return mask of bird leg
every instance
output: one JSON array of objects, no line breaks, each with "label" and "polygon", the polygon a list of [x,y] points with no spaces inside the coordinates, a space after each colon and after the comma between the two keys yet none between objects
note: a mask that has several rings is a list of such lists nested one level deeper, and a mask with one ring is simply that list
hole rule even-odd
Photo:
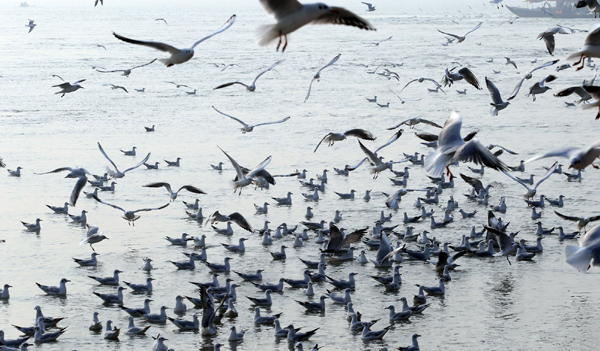
[{"label": "bird leg", "polygon": [[95,250],[92,245],[91,243],[90,246],[95,253]]},{"label": "bird leg", "polygon": [[283,49],[282,48],[282,53],[284,52],[288,44],[287,37],[287,35],[284,35],[285,43]]},{"label": "bird leg", "polygon": [[583,59],[583,54],[581,54],[580,58],[576,63],[575,61],[574,66],[578,65]]},{"label": "bird leg", "polygon": [[506,257],[509,264],[510,265],[512,265],[507,255]]},{"label": "bird leg", "polygon": [[278,51],[280,46],[282,42],[282,33],[280,29],[279,34],[279,41],[277,46],[276,51]]}]

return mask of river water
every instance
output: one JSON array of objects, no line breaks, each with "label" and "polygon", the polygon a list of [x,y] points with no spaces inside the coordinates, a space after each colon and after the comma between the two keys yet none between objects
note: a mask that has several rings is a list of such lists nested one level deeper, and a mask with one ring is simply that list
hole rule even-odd
[{"label": "river water", "polygon": [[[445,68],[468,65],[483,86],[485,75],[495,82],[505,99],[526,71],[551,58],[535,35],[556,24],[554,19],[520,19],[508,25],[509,11],[481,4],[444,11],[405,10],[401,4],[388,3],[370,15],[354,2],[340,3],[368,19],[378,30],[372,33],[344,26],[311,26],[292,34],[285,54],[255,44],[255,28],[273,21],[255,1],[183,6],[112,4],[107,1],[104,7],[39,5],[25,9],[3,4],[2,54],[0,58],[0,155],[10,169],[23,166],[22,177],[3,177],[0,209],[0,284],[12,284],[10,301],[0,304],[0,325],[9,339],[18,336],[14,325],[32,326],[37,304],[47,316],[66,317],[67,332],[55,343],[36,345],[41,350],[149,350],[157,333],[169,338],[168,345],[176,350],[209,349],[218,341],[228,350],[285,350],[291,347],[285,340],[275,343],[272,327],[253,326],[253,308],[245,296],[263,296],[255,287],[231,275],[238,284],[237,319],[225,319],[214,337],[177,332],[173,324],[153,325],[145,338],[122,335],[117,343],[87,330],[94,311],[125,330],[128,315],[118,308],[104,306],[92,292],[112,293],[114,288],[97,285],[88,275],[110,276],[114,269],[122,269],[121,280],[142,284],[148,275],[140,269],[146,256],[154,259],[153,313],[163,305],[174,308],[176,295],[198,295],[190,281],[210,281],[209,269],[200,265],[193,271],[178,271],[169,261],[181,261],[193,248],[170,246],[164,236],[207,235],[209,262],[219,262],[231,255],[233,269],[244,272],[265,269],[263,282],[275,282],[281,277],[300,279],[304,266],[297,258],[317,260],[319,245],[312,238],[301,248],[289,248],[287,261],[272,261],[268,252],[277,250],[282,242],[291,247],[293,238],[277,239],[271,247],[262,247],[259,236],[235,227],[233,237],[218,236],[210,227],[188,219],[182,202],[197,198],[185,192],[165,210],[143,213],[133,227],[120,218],[120,211],[82,197],[70,213],[88,210],[89,223],[97,225],[110,240],[97,244],[99,266],[92,268],[78,267],[71,258],[89,258],[90,247],[77,245],[85,236],[84,228],[44,207],[66,202],[75,182],[62,174],[34,175],[60,167],[82,167],[101,175],[108,163],[97,148],[98,141],[121,170],[140,161],[151,152],[150,163],[161,162],[159,170],[136,169],[117,181],[116,191],[99,194],[104,201],[129,209],[161,206],[169,201],[164,189],[143,188],[144,184],[157,181],[195,185],[209,194],[199,196],[204,214],[241,212],[256,229],[269,219],[273,228],[284,221],[293,226],[303,220],[307,205],[313,207],[316,220],[332,221],[335,210],[340,210],[344,219],[339,225],[350,230],[373,226],[382,210],[388,215],[383,192],[395,192],[387,171],[374,180],[364,165],[348,177],[334,175],[332,168],[356,163],[364,156],[354,138],[312,151],[326,133],[364,127],[379,138],[364,145],[374,150],[394,133],[385,129],[411,117],[421,117],[443,124],[453,110],[463,116],[465,133],[476,129],[482,144],[500,144],[519,153],[500,157],[511,166],[553,146],[584,146],[597,139],[595,111],[565,106],[564,101],[547,93],[533,102],[524,95],[532,83],[555,69],[538,70],[511,105],[494,118],[489,115],[489,93],[459,81],[445,94],[427,92],[432,83],[414,83],[402,92],[403,105],[387,88],[399,92],[408,81],[422,76],[440,80]],[[406,323],[395,323],[382,341],[365,342],[348,328],[344,307],[328,301],[325,314],[307,314],[294,300],[306,301],[301,290],[286,288],[283,294],[273,294],[274,304],[267,313],[282,313],[281,324],[320,329],[304,348],[317,343],[327,350],[371,350],[409,345],[412,333],[419,333],[423,350],[593,350],[600,340],[594,326],[600,311],[597,302],[600,279],[596,268],[583,275],[564,262],[565,243],[550,235],[543,241],[544,252],[528,262],[462,257],[443,298],[429,297],[430,308]],[[388,326],[386,306],[400,307],[399,297],[411,298],[417,291],[415,284],[437,285],[437,275],[429,263],[404,261],[401,269],[403,284],[397,293],[388,293],[367,276],[391,273],[353,262],[327,265],[327,275],[346,280],[349,272],[359,273],[352,301],[365,320],[382,318],[372,329]],[[238,197],[228,183],[236,173],[217,145],[248,168],[272,155],[269,172],[281,175],[306,168],[311,178],[329,168],[329,181],[318,202],[305,202],[296,177],[280,178],[268,191],[246,187]],[[120,42],[110,32],[134,38],[163,41],[183,48],[220,27],[234,12],[238,19],[230,29],[199,45],[192,61],[168,68],[159,63],[134,70],[129,77],[93,71],[92,65],[111,70],[129,68],[166,55],[160,52]],[[596,170],[589,168],[580,182],[567,182],[564,175],[553,175],[537,191],[553,199],[565,194],[564,214],[597,215],[599,194]],[[488,169],[481,181],[494,183],[490,205],[505,195],[509,211],[501,216],[521,238],[534,241],[536,227],[522,198],[523,188],[502,174]],[[415,224],[415,232],[429,229],[438,240],[458,244],[462,235],[486,222],[486,207],[465,200],[468,186],[460,179],[440,196],[441,205],[452,195],[466,212],[479,211],[473,219],[461,219],[458,211],[448,228],[430,230],[428,221]],[[379,153],[387,159],[402,160],[402,153],[428,152],[407,126],[401,139]],[[586,33],[556,37],[556,58],[563,59],[582,44]],[[550,93],[591,78],[593,71],[560,71]],[[257,73],[281,59],[283,63],[259,79],[255,93],[236,86],[214,91],[217,85],[235,80],[250,82]],[[258,127],[251,133],[241,134],[238,123],[216,113],[211,106],[251,124],[291,117],[286,123]],[[55,286],[62,277],[70,279],[66,299],[45,296],[33,282]],[[418,194],[404,196],[399,212],[393,212],[392,224],[403,232],[402,213],[418,214],[413,204]],[[52,86],[62,82],[51,74],[72,82],[84,78],[83,89],[60,98]],[[440,45],[446,41],[437,29],[462,35],[481,21],[485,23],[461,44]],[[408,188],[420,188],[431,185],[421,167],[412,166]],[[218,243],[236,243],[241,236],[248,238],[245,255],[228,254]],[[313,83],[311,97],[303,102],[314,72],[341,53],[340,61],[321,73],[321,81]],[[541,218],[544,226],[572,228],[546,207]],[[528,164],[524,177],[532,173],[539,177],[554,160],[548,159]],[[229,326],[247,330],[243,343],[228,344]],[[140,308],[146,296],[125,291],[124,305]],[[43,220],[40,235],[25,231],[19,221],[33,222],[37,217]],[[398,73],[399,81],[368,72],[380,66]],[[293,206],[276,206],[271,198],[284,196],[293,191]],[[569,20],[560,24],[587,29],[594,20]],[[253,204],[272,203],[267,216],[255,214]],[[340,200],[333,191],[344,193],[356,189],[356,200]],[[317,297],[332,287],[329,283],[314,284]],[[166,167],[164,161],[181,157],[181,167]],[[30,34],[24,26],[29,17],[39,24]],[[120,153],[136,145],[139,154],[133,158]],[[462,163],[453,172],[475,175]],[[413,130],[437,133],[434,127],[419,125]],[[518,70],[504,64],[506,55],[517,62]],[[224,162],[223,172],[213,171],[209,165]],[[366,101],[375,95],[387,109]],[[361,200],[365,190],[372,190],[370,203]],[[109,83],[124,86],[129,92],[110,89]],[[358,243],[371,259],[376,254]],[[393,35],[392,39],[377,46],[372,44]],[[191,87],[178,89],[168,81]],[[434,206],[439,221],[442,206]],[[143,129],[155,124],[153,134]],[[190,319],[194,311],[190,309],[183,318]],[[237,64],[222,71],[222,64]],[[154,20],[162,16],[169,24]]]}]

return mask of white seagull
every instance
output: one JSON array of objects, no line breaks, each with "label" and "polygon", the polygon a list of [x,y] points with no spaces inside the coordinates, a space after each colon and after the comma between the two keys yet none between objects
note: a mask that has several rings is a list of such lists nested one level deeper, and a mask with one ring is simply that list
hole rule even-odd
[{"label": "white seagull", "polygon": [[490,114],[493,116],[497,116],[499,111],[505,108],[511,103],[507,101],[505,102],[503,101],[499,91],[495,85],[485,76],[486,85],[490,93],[492,100]]},{"label": "white seagull", "polygon": [[122,172],[118,169],[114,162],[110,159],[103,149],[100,143],[98,141],[98,147],[101,152],[105,157],[113,166],[115,169],[115,171],[107,167],[107,172],[114,178],[122,178],[124,177],[126,172],[133,170],[139,167],[145,163],[149,158],[151,154],[149,152],[148,154],[141,162],[134,166],[127,169]]},{"label": "white seagull", "polygon": [[339,54],[333,58],[330,62],[318,70],[317,72],[313,77],[309,86],[309,88],[306,96],[304,102],[306,102],[307,101],[309,97],[311,92],[312,84],[315,80],[320,81],[320,75],[321,71],[337,62],[341,55],[342,54]]},{"label": "white seagull", "polygon": [[361,3],[366,5],[368,8],[364,11],[371,12],[372,12],[376,10],[375,6],[374,6],[370,3],[365,2],[361,2]]},{"label": "white seagull", "polygon": [[97,201],[104,204],[124,212],[123,218],[128,221],[129,225],[134,225],[135,221],[141,217],[136,215],[137,212],[146,211],[159,210],[164,208],[168,206],[170,203],[168,203],[160,207],[156,208],[148,208],[140,209],[132,211],[128,211],[118,206],[104,202],[101,200],[96,196],[92,197]]},{"label": "white seagull", "polygon": [[219,148],[228,158],[231,162],[236,171],[237,179],[232,182],[234,189],[234,194],[239,188],[241,196],[241,189],[251,184],[255,175],[259,172],[263,170],[270,162],[272,157],[270,156],[256,166],[257,167],[246,174],[245,175],[238,163],[223,150],[219,146]]},{"label": "white seagull", "polygon": [[549,169],[544,176],[539,179],[534,185],[533,183],[533,187],[529,187],[526,183],[519,179],[513,176],[509,173],[504,170],[502,172],[515,181],[524,186],[527,190],[526,194],[523,196],[528,199],[534,197],[536,193],[537,189],[538,186],[554,173],[554,171],[557,167],[557,162],[555,162],[552,167],[549,168]]},{"label": "white seagull", "polygon": [[232,85],[237,84],[244,86],[249,91],[253,92],[256,88],[255,84],[258,79],[264,74],[272,69],[281,63],[283,61],[279,61],[277,62],[258,74],[254,79],[250,85],[237,81],[232,82],[223,84],[218,86],[213,90],[215,90],[227,87]]},{"label": "white seagull", "polygon": [[177,191],[173,192],[169,183],[163,182],[154,182],[156,183],[152,183],[144,185],[142,186],[145,187],[156,188],[165,187],[169,193],[169,194],[171,201],[173,201],[177,198],[178,194],[181,190],[186,190],[193,193],[200,194],[205,194],[207,193],[198,188],[191,185],[185,185],[180,187]]},{"label": "white seagull", "polygon": [[57,85],[51,86],[54,87],[58,87],[62,89],[61,91],[54,93],[57,94],[62,94],[61,99],[66,93],[70,93],[75,91],[79,89],[83,89],[84,88],[78,84],[86,80],[84,79],[76,81],[72,84],[68,82],[67,82]]},{"label": "white seagull", "polygon": [[249,125],[237,118],[230,115],[224,113],[220,111],[213,106],[211,107],[217,112],[234,120],[238,122],[243,126],[241,129],[242,133],[244,134],[248,132],[252,132],[255,127],[265,125],[282,123],[290,119],[290,116],[286,117],[281,120],[270,122],[266,122],[253,125]]},{"label": "white seagull", "polygon": [[457,39],[457,43],[459,43],[463,42],[466,38],[466,36],[472,32],[473,32],[481,27],[482,23],[481,21],[475,28],[464,34],[464,36],[461,36],[445,32],[441,31],[438,28],[438,32],[453,37]]},{"label": "white seagull", "polygon": [[147,66],[155,62],[156,60],[156,58],[151,61],[147,63],[137,66],[128,69],[122,70],[114,70],[108,71],[100,70],[96,68],[96,71],[103,73],[123,72],[122,75],[122,76],[129,77],[133,69],[139,68],[142,67]]},{"label": "white seagull", "polygon": [[322,3],[306,4],[302,4],[296,0],[259,0],[266,12],[275,16],[277,23],[270,25],[264,25],[258,28],[259,46],[265,46],[270,45],[278,39],[277,52],[282,42],[282,36],[285,41],[282,51],[283,53],[288,45],[287,35],[302,27],[307,24],[339,24],[357,27],[361,29],[370,30],[376,30],[370,23],[350,11],[340,7],[331,7]]},{"label": "white seagull", "polygon": [[556,156],[568,158],[570,163],[569,168],[573,168],[581,171],[591,164],[594,168],[598,168],[591,163],[600,156],[600,139],[585,148],[575,147],[564,147],[555,149],[539,155],[534,156],[524,163],[528,163],[539,159]]},{"label": "white seagull", "polygon": [[124,37],[113,32],[113,35],[118,39],[126,42],[132,44],[147,46],[161,51],[170,53],[172,55],[167,59],[159,59],[159,61],[166,65],[168,68],[176,64],[181,64],[190,60],[194,55],[194,49],[197,45],[213,36],[222,32],[232,26],[236,19],[236,15],[233,15],[219,30],[199,40],[192,45],[191,48],[185,49],[179,49],[165,43],[150,41],[141,41]]}]

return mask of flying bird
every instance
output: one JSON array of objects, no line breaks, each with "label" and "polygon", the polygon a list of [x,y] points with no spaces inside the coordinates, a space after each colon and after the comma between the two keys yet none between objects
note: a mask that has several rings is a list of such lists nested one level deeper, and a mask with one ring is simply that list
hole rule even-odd
[{"label": "flying bird", "polygon": [[144,185],[143,187],[157,188],[161,187],[165,187],[169,193],[169,194],[171,201],[173,201],[177,198],[178,194],[181,190],[186,190],[193,193],[200,194],[205,194],[207,193],[198,188],[191,185],[186,185],[182,186],[175,192],[173,192],[170,184],[165,182],[154,182],[156,183],[152,183]]},{"label": "flying bird", "polygon": [[438,82],[433,79],[429,78],[419,77],[421,78],[414,79],[410,81],[402,88],[401,92],[409,85],[414,82],[416,81],[420,83],[424,82],[425,81],[429,81],[433,82],[436,87],[440,87],[441,89],[441,85]]},{"label": "flying bird", "polygon": [[361,2],[361,3],[366,5],[367,7],[368,8],[364,11],[371,12],[372,12],[376,10],[375,6],[374,6],[370,3],[365,2]]},{"label": "flying bird", "polygon": [[490,114],[493,116],[497,116],[499,111],[505,108],[511,103],[507,101],[503,101],[499,91],[495,85],[485,76],[486,85],[490,94],[493,102],[489,104],[493,107],[490,110]]},{"label": "flying bird", "polygon": [[83,89],[84,88],[78,84],[86,80],[84,79],[77,81],[72,84],[68,82],[67,82],[57,85],[51,86],[54,87],[58,87],[62,89],[61,91],[54,93],[57,94],[62,94],[61,99],[66,93],[70,93],[75,91],[79,89]]},{"label": "flying bird", "polygon": [[253,125],[249,125],[237,118],[230,115],[224,113],[220,111],[213,106],[212,107],[215,111],[236,121],[243,125],[242,129],[241,127],[242,134],[246,134],[248,132],[252,132],[255,127],[265,125],[282,123],[290,119],[290,116],[286,117],[281,120],[270,122],[266,122]]},{"label": "flying bird", "polygon": [[376,30],[369,22],[346,9],[339,7],[331,7],[322,3],[306,4],[302,4],[296,0],[259,0],[266,12],[275,16],[277,23],[270,25],[264,25],[258,28],[259,46],[265,46],[270,45],[278,39],[277,52],[283,41],[286,41],[281,51],[284,52],[288,44],[287,35],[302,27],[307,24],[338,24],[357,27],[366,30]]},{"label": "flying bird", "polygon": [[570,163],[569,168],[573,168],[581,171],[590,165],[595,168],[599,168],[591,163],[600,156],[600,139],[584,148],[576,147],[565,147],[554,149],[545,153],[535,156],[524,162],[527,163],[540,159],[550,157],[563,157],[568,158]]},{"label": "flying bird", "polygon": [[254,78],[253,82],[249,85],[246,84],[238,81],[227,83],[220,85],[213,89],[215,90],[227,87],[236,84],[242,85],[242,86],[246,87],[247,91],[251,91],[251,92],[255,91],[256,87],[255,84],[258,79],[264,74],[272,69],[281,63],[283,61],[279,61],[277,62],[261,72]]},{"label": "flying bird", "polygon": [[128,69],[122,70],[114,70],[108,71],[104,70],[100,70],[96,68],[96,71],[103,73],[123,72],[122,75],[122,76],[129,77],[133,69],[139,68],[142,67],[147,66],[155,62],[157,60],[156,58],[151,61],[147,63],[137,66]]},{"label": "flying bird", "polygon": [[190,60],[194,55],[194,48],[199,44],[215,35],[220,33],[232,26],[235,21],[236,15],[233,15],[219,30],[199,40],[192,45],[191,48],[185,49],[179,49],[167,44],[160,42],[148,41],[144,41],[132,39],[119,35],[113,32],[113,35],[118,39],[131,44],[140,45],[150,47],[165,52],[167,52],[172,55],[167,59],[159,59],[159,61],[166,65],[168,68],[176,64],[181,64]]},{"label": "flying bird", "polygon": [[136,225],[133,223],[141,217],[135,214],[138,212],[158,210],[163,209],[168,206],[169,206],[170,202],[164,205],[157,208],[145,208],[132,211],[128,211],[118,206],[111,204],[105,202],[101,200],[96,196],[92,197],[97,201],[101,203],[122,211],[124,212],[123,218],[128,221],[129,225]]},{"label": "flying bird", "polygon": [[444,87],[447,86],[451,86],[455,81],[464,80],[476,88],[476,89],[481,90],[479,83],[473,72],[466,67],[460,68],[456,73],[452,72],[457,68],[455,67],[449,70],[446,68],[444,76],[441,83]]},{"label": "flying bird", "polygon": [[386,129],[389,130],[393,130],[403,125],[408,125],[412,130],[416,124],[422,123],[430,125],[441,129],[442,127],[434,122],[424,119],[416,117],[417,118],[412,118],[408,119],[393,127],[389,128]]},{"label": "flying bird", "polygon": [[157,21],[162,21],[166,24],[168,25],[167,21],[163,18],[158,18],[154,20]]},{"label": "flying bird", "polygon": [[[566,60],[573,60],[579,58],[579,60],[573,64],[573,68],[581,63],[580,67],[577,68],[577,72],[578,71],[584,68],[585,58],[600,57],[600,24],[595,24],[589,32],[586,38],[582,49],[568,56]],[[589,0],[593,1],[598,4],[597,0]],[[600,10],[600,5],[597,9]]]},{"label": "flying bird", "polygon": [[547,50],[551,56],[554,56],[555,45],[555,41],[554,34],[571,34],[572,30],[559,26],[557,27],[551,28],[539,34],[537,38],[540,40],[543,40],[546,46]]},{"label": "flying bird", "polygon": [[372,141],[376,139],[371,133],[363,129],[352,129],[341,133],[337,133],[331,132],[321,139],[314,151],[315,153],[321,144],[324,140],[329,146],[333,145],[335,141],[341,141],[347,139],[348,136],[353,136],[365,140],[370,140]]},{"label": "flying bird", "polygon": [[33,30],[35,26],[36,26],[38,25],[34,24],[34,20],[27,20],[30,22],[26,25],[24,26],[29,27],[29,29],[28,33],[29,33]]},{"label": "flying bird", "polygon": [[223,150],[218,146],[219,148],[226,156],[231,162],[236,171],[237,178],[231,183],[234,188],[234,193],[239,189],[240,196],[242,188],[247,186],[251,184],[255,176],[269,164],[271,160],[271,156],[267,157],[265,160],[258,164],[256,168],[252,170],[245,174],[239,164],[230,156]]},{"label": "flying bird", "polygon": [[463,36],[461,36],[445,32],[441,31],[438,28],[438,32],[453,37],[457,39],[457,43],[459,43],[463,42],[466,38],[466,36],[472,32],[473,32],[481,27],[482,23],[481,21],[476,27],[468,32]]},{"label": "flying bird", "polygon": [[309,86],[309,88],[306,96],[304,102],[306,102],[310,96],[312,85],[315,80],[320,81],[320,75],[321,71],[337,62],[341,55],[342,54],[339,54],[333,58],[330,62],[318,70],[316,74],[313,77]]},{"label": "flying bird", "polygon": [[507,100],[507,101],[511,100],[516,97],[524,81],[532,78],[532,73],[536,71],[537,70],[551,66],[557,63],[560,60],[554,60],[544,63],[544,64],[533,69],[527,72],[523,78],[518,82],[513,91]]},{"label": "flying bird", "polygon": [[107,172],[114,178],[122,178],[124,177],[126,172],[133,170],[139,167],[145,163],[146,162],[147,162],[151,154],[149,152],[148,154],[140,163],[121,172],[115,164],[108,156],[103,149],[100,143],[98,141],[98,146],[101,152],[108,161],[112,164],[115,169],[115,171],[107,167]]},{"label": "flying bird", "polygon": [[552,167],[549,168],[545,175],[540,178],[534,185],[533,183],[533,187],[529,187],[526,183],[519,179],[513,176],[509,173],[504,170],[503,169],[503,173],[520,184],[524,186],[527,190],[526,194],[523,196],[528,199],[529,199],[535,196],[538,186],[552,175],[557,167],[557,162],[555,162]]}]

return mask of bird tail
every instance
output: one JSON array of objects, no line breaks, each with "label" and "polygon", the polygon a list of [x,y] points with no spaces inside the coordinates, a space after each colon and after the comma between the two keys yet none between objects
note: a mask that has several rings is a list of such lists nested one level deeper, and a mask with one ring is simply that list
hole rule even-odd
[{"label": "bird tail", "polygon": [[566,58],[566,61],[570,61],[575,60],[580,58],[583,53],[582,51],[578,51],[570,55]]},{"label": "bird tail", "polygon": [[276,27],[276,23],[271,25],[264,25],[260,26],[256,32],[256,36],[258,41],[259,46],[268,46],[273,44],[279,37],[279,32]]},{"label": "bird tail", "polygon": [[444,170],[445,166],[450,163],[452,157],[441,152],[431,152],[426,156],[424,161],[425,167],[427,173],[434,177],[438,177],[442,175]]},{"label": "bird tail", "polygon": [[164,64],[164,65],[168,67],[173,66],[173,64],[170,59],[171,58],[166,58],[168,59],[158,59],[158,61],[159,61]]},{"label": "bird tail", "polygon": [[579,270],[585,272],[589,268],[591,259],[593,258],[592,252],[593,251],[586,247],[582,247],[567,245],[565,249],[566,261],[568,263]]}]

